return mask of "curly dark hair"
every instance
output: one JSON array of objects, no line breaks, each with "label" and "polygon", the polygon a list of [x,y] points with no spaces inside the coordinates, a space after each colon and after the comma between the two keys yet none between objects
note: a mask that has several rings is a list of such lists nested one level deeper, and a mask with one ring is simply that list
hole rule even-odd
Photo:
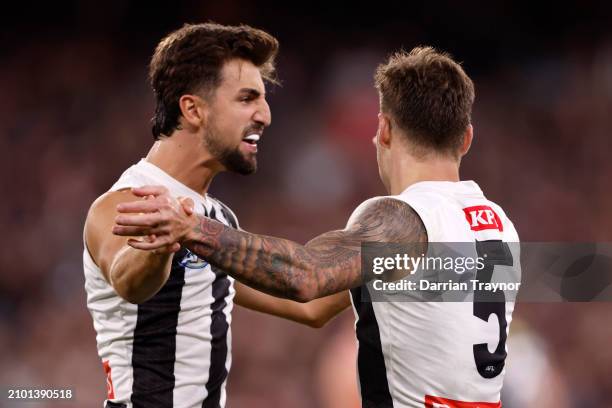
[{"label": "curly dark hair", "polygon": [[456,154],[462,143],[464,133],[471,121],[472,107],[475,95],[473,83],[458,63],[453,60],[449,54],[437,51],[431,47],[417,47],[409,52],[401,51],[391,55],[388,61],[377,68],[375,75],[375,83],[380,95],[381,111],[389,114],[397,124],[417,146]]},{"label": "curly dark hair", "polygon": [[278,40],[266,32],[245,25],[235,26],[227,26],[211,23],[187,24],[163,38],[158,45],[150,62],[149,77],[156,101],[155,115],[152,119],[152,132],[156,141],[162,136],[170,136],[174,130],[179,128],[180,109],[179,98],[186,93],[199,92],[209,95],[217,88],[221,80],[221,70],[225,62],[237,58],[249,61],[259,68],[263,79],[276,84],[274,61],[279,47]]}]

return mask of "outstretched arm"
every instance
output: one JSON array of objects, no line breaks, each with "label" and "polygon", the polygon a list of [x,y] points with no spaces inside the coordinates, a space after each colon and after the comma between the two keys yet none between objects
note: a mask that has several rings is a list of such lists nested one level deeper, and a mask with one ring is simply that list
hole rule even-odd
[{"label": "outstretched arm", "polygon": [[[236,279],[248,285],[273,295],[304,302],[358,286],[362,283],[360,251],[362,242],[382,242],[399,243],[427,241],[426,231],[419,217],[409,205],[396,199],[383,197],[369,200],[358,207],[349,220],[345,229],[325,233],[303,245],[284,239],[254,234],[229,228],[218,222],[208,218],[194,215],[189,216],[183,211],[167,204],[161,211],[156,206],[157,199],[118,205],[118,211],[122,214],[117,217],[113,232],[118,235],[131,236],[153,236],[148,241],[128,240],[129,246],[148,251],[177,241],[210,263],[221,268]],[[165,192],[155,188],[133,189],[134,194],[144,196],[153,195],[166,201]]]},{"label": "outstretched arm", "polygon": [[234,303],[243,307],[259,312],[283,318],[315,328],[320,328],[324,326],[337,315],[346,309],[351,304],[349,292],[345,291],[310,301],[311,302],[302,303],[276,297],[266,294],[236,281],[235,286],[236,294],[234,299]]}]

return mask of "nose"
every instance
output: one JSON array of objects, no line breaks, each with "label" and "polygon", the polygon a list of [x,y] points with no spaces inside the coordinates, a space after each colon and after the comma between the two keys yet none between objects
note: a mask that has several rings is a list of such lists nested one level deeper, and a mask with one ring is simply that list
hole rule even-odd
[{"label": "nose", "polygon": [[271,124],[271,111],[269,106],[266,100],[262,99],[260,104],[254,115],[253,120],[261,124],[266,127]]}]

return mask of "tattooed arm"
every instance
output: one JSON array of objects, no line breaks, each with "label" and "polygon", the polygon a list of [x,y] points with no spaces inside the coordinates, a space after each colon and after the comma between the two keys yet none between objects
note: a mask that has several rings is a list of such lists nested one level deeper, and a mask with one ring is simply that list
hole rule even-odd
[{"label": "tattooed arm", "polygon": [[[130,239],[127,243],[135,248],[149,250],[174,242],[179,242],[210,263],[221,268],[240,282],[273,295],[304,302],[358,286],[362,283],[360,251],[362,242],[427,242],[425,226],[414,210],[404,202],[386,197],[367,200],[356,209],[343,230],[328,232],[303,245],[284,239],[254,234],[229,228],[218,222],[205,217],[189,216],[180,211],[153,216],[150,211],[155,200],[147,200],[148,207],[134,203],[118,205],[118,211],[125,214],[118,216],[113,231],[116,235],[155,236],[147,242]],[[137,195],[160,195],[159,191],[153,191],[151,187],[132,190]],[[143,225],[142,219],[146,219],[149,225]]]}]

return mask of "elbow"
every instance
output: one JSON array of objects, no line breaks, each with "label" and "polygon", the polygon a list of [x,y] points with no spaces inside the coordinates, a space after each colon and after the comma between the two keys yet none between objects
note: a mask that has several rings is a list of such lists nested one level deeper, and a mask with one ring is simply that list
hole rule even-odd
[{"label": "elbow", "polygon": [[326,325],[329,320],[325,319],[317,318],[313,319],[309,319],[306,323],[306,325],[312,328],[318,329],[322,328]]},{"label": "elbow", "polygon": [[307,326],[311,328],[318,329],[324,327],[330,319],[315,306],[304,303],[304,305],[298,308],[299,312],[299,316],[294,319],[291,319],[301,324]]},{"label": "elbow", "polygon": [[316,307],[308,307],[307,305],[306,309],[305,318],[302,323],[312,328],[318,329],[322,328],[332,319],[334,315],[329,313],[325,310],[321,310],[320,308]]}]

